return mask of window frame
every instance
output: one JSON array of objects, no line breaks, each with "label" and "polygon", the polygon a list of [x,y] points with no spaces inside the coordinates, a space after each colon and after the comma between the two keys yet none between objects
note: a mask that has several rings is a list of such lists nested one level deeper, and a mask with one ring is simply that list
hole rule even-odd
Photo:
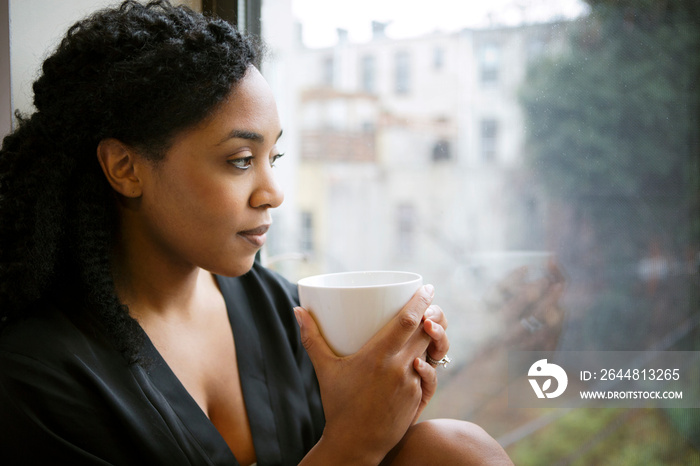
[{"label": "window frame", "polygon": [[259,37],[262,31],[261,22],[261,18],[262,0],[202,0],[202,12],[212,14],[236,26],[238,29]]}]

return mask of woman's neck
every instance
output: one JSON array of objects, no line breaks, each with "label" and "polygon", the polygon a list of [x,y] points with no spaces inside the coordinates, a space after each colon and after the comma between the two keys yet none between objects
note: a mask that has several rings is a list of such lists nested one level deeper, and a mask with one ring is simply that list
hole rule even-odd
[{"label": "woman's neck", "polygon": [[188,319],[201,308],[208,305],[212,298],[219,294],[216,280],[211,273],[185,261],[177,261],[163,254],[159,254],[151,245],[139,240],[138,235],[125,235],[122,230],[122,236],[115,246],[112,257],[112,267],[116,291],[120,301],[128,306],[131,315],[141,321],[153,315],[170,318]]}]

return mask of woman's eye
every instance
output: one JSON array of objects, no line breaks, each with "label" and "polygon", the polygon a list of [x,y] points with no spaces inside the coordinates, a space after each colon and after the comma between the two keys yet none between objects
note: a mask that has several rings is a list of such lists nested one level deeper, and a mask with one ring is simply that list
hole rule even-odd
[{"label": "woman's eye", "polygon": [[274,168],[275,164],[280,158],[284,156],[284,153],[280,153],[271,157],[270,165]]},{"label": "woman's eye", "polygon": [[247,156],[249,157],[245,157],[234,159],[229,160],[228,163],[239,169],[244,170],[246,170],[252,166],[253,158],[252,156]]}]

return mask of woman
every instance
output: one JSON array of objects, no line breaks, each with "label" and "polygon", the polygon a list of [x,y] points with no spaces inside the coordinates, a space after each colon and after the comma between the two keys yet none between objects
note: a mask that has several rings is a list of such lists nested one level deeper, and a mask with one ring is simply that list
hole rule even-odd
[{"label": "woman", "polygon": [[436,388],[435,368],[424,360],[425,354],[439,361],[447,352],[446,321],[440,308],[431,305],[432,287],[423,287],[392,322],[357,354],[341,359],[332,354],[307,311],[298,307],[295,287],[253,261],[271,224],[270,211],[284,200],[271,172],[280,155],[276,143],[282,132],[273,95],[256,67],[258,53],[254,44],[227,24],[160,1],[144,6],[129,0],[116,9],[101,11],[72,27],[34,85],[36,111],[5,139],[0,157],[0,313],[0,433],[3,464],[304,464],[454,464],[488,460],[509,462],[494,440],[473,425],[450,421],[415,422]]}]

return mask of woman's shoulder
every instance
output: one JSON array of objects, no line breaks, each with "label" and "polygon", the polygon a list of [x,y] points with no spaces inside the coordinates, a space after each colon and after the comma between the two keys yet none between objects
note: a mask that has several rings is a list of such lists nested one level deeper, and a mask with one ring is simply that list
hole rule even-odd
[{"label": "woman's shoulder", "polygon": [[[0,411],[10,405],[23,412],[29,412],[41,406],[45,411],[56,408],[56,399],[68,400],[81,399],[81,403],[85,402],[91,387],[108,380],[128,376],[128,365],[125,359],[97,329],[83,328],[53,305],[43,303],[44,308],[35,310],[31,315],[6,325],[0,335]],[[32,402],[21,393],[33,393]]]},{"label": "woman's shoulder", "polygon": [[[179,457],[182,453],[162,416],[169,412],[159,392],[153,390],[145,370],[131,365],[97,328],[87,327],[49,304],[31,316],[7,325],[0,335],[0,437],[7,440],[1,456],[12,464],[136,464],[139,459],[152,463],[153,458]],[[163,460],[168,464],[185,464],[181,462]]]},{"label": "woman's shoulder", "polygon": [[0,351],[7,352],[13,352],[30,355],[40,352],[44,348],[60,349],[63,345],[57,343],[71,334],[72,330],[67,318],[52,305],[44,303],[38,303],[26,312],[27,315],[6,324],[0,333]]},{"label": "woman's shoulder", "polygon": [[8,324],[0,332],[0,365],[9,358],[16,360],[24,359],[48,367],[52,366],[65,367],[69,361],[83,360],[87,357],[94,358],[100,353],[121,355],[110,344],[107,338],[100,336],[98,328],[86,327],[82,328],[56,306],[50,303],[43,302],[36,304],[28,316]]}]

